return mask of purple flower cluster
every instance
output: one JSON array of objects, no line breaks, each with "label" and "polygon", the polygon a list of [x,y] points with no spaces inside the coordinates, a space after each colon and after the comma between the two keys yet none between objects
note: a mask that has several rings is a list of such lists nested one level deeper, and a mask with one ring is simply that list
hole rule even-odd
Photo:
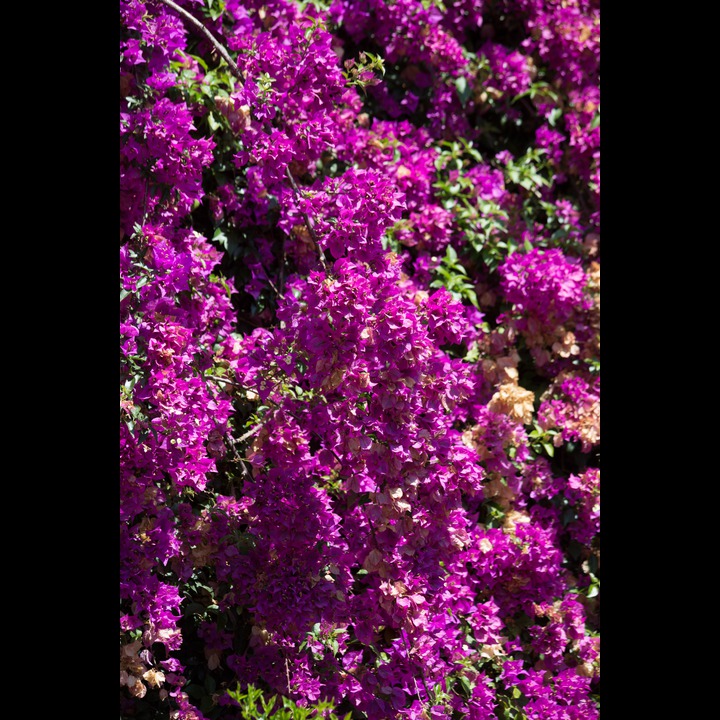
[{"label": "purple flower cluster", "polygon": [[[229,68],[207,36],[164,0],[121,0],[121,420],[120,426],[121,712],[131,718],[147,706],[178,720],[240,720],[240,709],[227,690],[258,685],[307,707],[324,697],[365,720],[523,716],[537,720],[598,718],[597,540],[599,536],[599,473],[593,453],[599,445],[599,217],[589,198],[599,195],[597,4],[543,0],[468,1],[443,6],[418,0],[335,0],[329,6],[285,0],[178,1],[232,56],[238,70]],[[555,449],[579,463],[569,472],[553,458]],[[537,77],[553,80],[552,93],[538,92]],[[516,129],[533,112],[531,130]],[[519,138],[531,149],[515,157]]]},{"label": "purple flower cluster", "polygon": [[[121,628],[126,635],[121,643],[121,684],[132,698],[143,698],[149,690],[159,688],[160,698],[172,697],[178,708],[187,707],[184,718],[194,714],[183,691],[182,665],[174,658],[161,658],[181,648],[181,586],[169,579],[168,567],[185,552],[186,530],[182,516],[174,508],[178,497],[203,491],[219,457],[223,456],[232,402],[220,386],[203,377],[210,368],[230,367],[235,356],[230,336],[233,314],[228,292],[210,277],[220,260],[220,252],[195,230],[183,226],[186,215],[203,196],[201,171],[212,161],[213,140],[193,137],[193,116],[186,104],[163,96],[176,80],[161,82],[170,57],[185,46],[185,28],[177,16],[162,9],[152,16],[141,2],[122,3],[121,14],[131,35],[123,44],[121,89],[125,94],[121,114],[121,281],[120,566]],[[139,65],[150,96],[142,104],[128,102],[135,92]]]},{"label": "purple flower cluster", "polygon": [[566,257],[559,249],[549,250],[533,249],[525,254],[516,253],[508,257],[499,270],[501,278],[501,285],[506,301],[513,304],[517,313],[536,319],[542,326],[554,326],[565,322],[572,317],[575,312],[590,306],[583,292],[586,282],[585,274],[578,259]]},{"label": "purple flower cluster", "polygon": [[600,377],[586,379],[578,374],[560,373],[546,392],[538,412],[538,420],[541,426],[558,428],[561,432],[557,437],[557,444],[563,441],[580,442],[584,453],[599,444],[600,436],[599,422],[600,418]]},{"label": "purple flower cluster", "polygon": [[[208,280],[219,252],[196,233],[146,225],[121,247],[122,288],[121,313],[121,416],[120,435],[121,543],[120,547],[121,595],[124,612],[120,622],[125,631],[142,631],[144,673],[158,671],[152,648],[159,642],[168,651],[179,650],[182,640],[179,627],[181,599],[178,586],[165,581],[164,568],[184,549],[182,520],[172,508],[177,497],[205,490],[209,474],[216,470],[216,458],[226,453],[223,439],[232,410],[231,399],[216,385],[203,378],[204,371],[216,364],[228,364],[234,356],[226,333],[232,317],[230,302],[223,290]],[[142,697],[146,692],[140,676],[131,673],[124,681],[133,696]],[[172,681],[168,674],[168,683],[181,687],[185,680]]]}]

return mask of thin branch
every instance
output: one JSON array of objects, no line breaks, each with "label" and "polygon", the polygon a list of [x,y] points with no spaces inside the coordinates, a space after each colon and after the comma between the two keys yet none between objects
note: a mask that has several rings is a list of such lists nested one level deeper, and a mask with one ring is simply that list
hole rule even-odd
[{"label": "thin branch", "polygon": [[527,97],[521,97],[520,101],[522,105],[532,118],[537,115],[537,110],[530,101]]},{"label": "thin branch", "polygon": [[[431,699],[430,693],[427,685],[423,669],[421,662],[418,666],[419,671],[420,669],[421,680],[427,696],[427,702],[430,703]],[[400,630],[401,636],[404,643],[409,664],[412,664],[410,657],[410,651],[405,631],[401,625]],[[418,692],[418,700],[420,698]],[[416,686],[417,689],[417,683]]]},{"label": "thin branch", "polygon": [[286,260],[285,243],[285,236],[283,233],[281,240],[281,257],[279,273],[279,279],[278,283],[279,289],[279,296],[282,296],[284,292],[285,282],[285,264]]},{"label": "thin branch", "polygon": [[[158,0],[175,11],[205,37],[209,40],[215,49],[228,65],[235,76],[243,83],[244,79],[236,63],[230,56],[227,50],[197,18],[171,0]],[[313,225],[307,213],[301,211],[306,225],[317,250],[320,262],[327,273],[327,267],[323,252]],[[297,200],[300,196],[300,191],[288,166],[286,172]],[[280,294],[270,279],[266,269],[266,273],[271,286],[276,293]],[[280,285],[284,286],[284,276]]]},{"label": "thin branch", "polygon": [[281,293],[274,283],[272,279],[269,271],[265,265],[254,242],[251,242],[251,246],[250,249],[254,256],[258,261],[262,269],[271,288],[278,297]]},{"label": "thin branch", "polygon": [[225,383],[237,388],[242,389],[242,386],[232,381],[222,377],[213,375],[202,375],[203,379],[216,381]]},{"label": "thin branch", "polygon": [[255,317],[240,313],[238,313],[237,318],[241,321],[256,328],[265,327],[262,321],[258,321]]},{"label": "thin branch", "polygon": [[[311,220],[307,213],[301,210],[302,215],[311,237],[317,250],[320,261],[325,271],[327,272],[327,268],[324,257],[323,251],[319,243],[318,237]],[[300,196],[300,191],[292,174],[288,166],[286,168],[286,174],[289,179],[297,200]]]},{"label": "thin branch", "polygon": [[142,224],[145,225],[147,221],[147,202],[149,186],[149,177],[146,177],[145,180],[144,194],[143,203],[143,219]]},{"label": "thin branch", "polygon": [[[251,462],[238,454],[234,443],[230,443],[232,448],[235,456],[240,466],[242,474],[248,481],[253,482],[253,478],[246,466],[244,462]],[[232,484],[232,478],[231,481]],[[234,484],[233,487],[234,490]]]},{"label": "thin branch", "polygon": [[235,442],[239,443],[244,441],[251,437],[259,431],[263,426],[262,424],[259,424],[238,438]]},{"label": "thin branch", "polygon": [[287,656],[284,657],[287,682],[288,692],[288,696],[292,695],[291,694],[291,684],[290,679],[289,666]]},{"label": "thin branch", "polygon": [[244,79],[236,63],[230,56],[227,50],[221,45],[204,25],[191,14],[171,0],[159,0],[179,14],[210,41],[213,46],[228,65],[235,76],[242,82]]},{"label": "thin branch", "polygon": [[371,533],[374,543],[376,549],[381,552],[377,538],[374,526],[365,509],[364,505],[362,505],[361,508],[363,514],[370,528]]}]

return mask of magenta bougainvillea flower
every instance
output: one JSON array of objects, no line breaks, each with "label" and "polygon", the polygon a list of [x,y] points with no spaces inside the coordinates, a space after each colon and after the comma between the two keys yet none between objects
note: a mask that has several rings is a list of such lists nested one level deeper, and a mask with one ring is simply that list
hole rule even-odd
[{"label": "magenta bougainvillea flower", "polygon": [[337,716],[369,720],[514,717],[594,720],[599,717],[599,10],[596,1],[515,0],[432,3],[415,0],[308,3],[291,0],[121,0],[120,103],[120,715],[160,715],[176,720],[248,720],[253,692],[308,713],[328,698]]}]

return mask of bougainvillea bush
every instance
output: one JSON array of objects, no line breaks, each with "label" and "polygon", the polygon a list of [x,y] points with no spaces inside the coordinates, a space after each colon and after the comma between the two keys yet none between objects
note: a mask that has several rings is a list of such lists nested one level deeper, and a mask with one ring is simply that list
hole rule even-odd
[{"label": "bougainvillea bush", "polygon": [[589,720],[599,717],[599,396],[600,165],[599,160],[599,1],[590,0],[120,0],[120,717],[198,720],[267,718]]}]

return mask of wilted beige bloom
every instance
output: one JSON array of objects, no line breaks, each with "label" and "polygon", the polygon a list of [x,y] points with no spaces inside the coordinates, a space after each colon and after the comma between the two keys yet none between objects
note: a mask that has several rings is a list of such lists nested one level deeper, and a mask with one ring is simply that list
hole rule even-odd
[{"label": "wilted beige bloom", "polygon": [[155,669],[151,669],[146,672],[142,676],[148,683],[152,687],[159,687],[165,681],[165,676],[163,672]]},{"label": "wilted beige bloom", "polygon": [[482,646],[480,650],[480,656],[485,658],[492,659],[498,656],[502,656],[506,655],[501,643],[497,644],[487,644]]},{"label": "wilted beige bloom", "polygon": [[122,646],[121,649],[121,656],[124,658],[135,658],[139,651],[142,646],[142,643],[139,639],[133,642]]},{"label": "wilted beige bloom", "polygon": [[129,688],[134,685],[147,669],[146,665],[138,654],[142,646],[140,639],[120,647],[120,668],[121,672],[120,685],[125,685]]},{"label": "wilted beige bloom", "polygon": [[511,532],[515,531],[515,527],[518,523],[523,524],[531,524],[531,518],[524,512],[516,510],[512,510],[506,514],[503,523],[503,529]]},{"label": "wilted beige bloom", "polygon": [[247,105],[236,106],[234,101],[231,97],[217,96],[214,99],[216,107],[227,119],[231,129],[237,135],[241,134],[250,127],[251,123],[250,107]]},{"label": "wilted beige bloom", "polygon": [[587,251],[589,257],[593,258],[597,256],[599,250],[599,246],[600,236],[595,233],[588,233],[585,238],[583,244]]},{"label": "wilted beige bloom", "polygon": [[324,389],[331,391],[337,388],[342,382],[347,370],[346,366],[341,366],[339,367],[335,367],[330,374],[325,376],[321,384]]},{"label": "wilted beige bloom", "polygon": [[532,423],[535,396],[533,392],[526,390],[519,386],[513,383],[505,383],[499,387],[497,391],[493,396],[488,404],[488,409],[495,413],[508,415],[512,419],[525,425]]},{"label": "wilted beige bloom", "polygon": [[574,333],[570,331],[566,331],[561,325],[556,331],[557,341],[553,343],[552,348],[553,352],[564,358],[579,354],[579,347],[576,343],[576,339]]},{"label": "wilted beige bloom", "polygon": [[251,646],[265,645],[270,642],[270,636],[268,632],[265,628],[255,625],[253,625],[251,629]]},{"label": "wilted beige bloom", "polygon": [[146,685],[138,678],[129,674],[127,681],[127,686],[130,693],[132,695],[135,697],[140,698],[144,697],[147,691]]},{"label": "wilted beige bloom", "polygon": [[486,538],[482,538],[479,543],[479,548],[483,553],[490,552],[493,548],[492,543]]},{"label": "wilted beige bloom", "polygon": [[509,355],[503,356],[499,356],[493,359],[485,358],[482,362],[483,375],[490,384],[497,385],[508,383],[517,383],[518,377],[517,367],[520,359],[517,351],[512,351]]},{"label": "wilted beige bloom", "polygon": [[510,508],[515,497],[513,491],[503,482],[501,477],[496,474],[492,474],[489,481],[483,487],[485,499],[491,499],[499,505],[504,510]]},{"label": "wilted beige bloom", "polygon": [[371,572],[376,571],[382,563],[382,555],[380,551],[376,549],[372,549],[363,563],[363,568]]}]

